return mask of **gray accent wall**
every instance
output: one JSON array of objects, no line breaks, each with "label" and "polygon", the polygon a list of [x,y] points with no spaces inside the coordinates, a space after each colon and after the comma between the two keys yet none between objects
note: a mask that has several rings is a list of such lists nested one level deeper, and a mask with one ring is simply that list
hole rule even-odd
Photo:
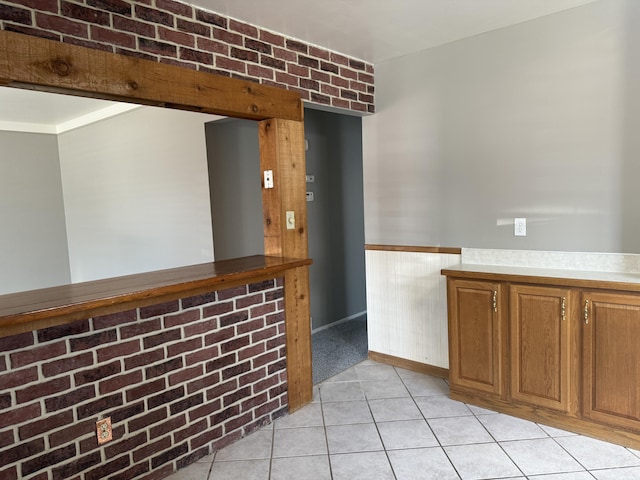
[{"label": "gray accent wall", "polygon": [[213,232],[214,253],[217,260],[222,260],[252,255],[264,255],[259,145],[258,138],[258,125],[254,121],[234,119],[225,119],[206,123],[205,130],[210,189],[211,213]]},{"label": "gray accent wall", "polygon": [[[315,201],[307,203],[308,214],[309,253],[314,262],[310,269],[311,313],[314,329],[366,311],[364,248],[364,220],[362,166],[362,130],[360,118],[315,110],[305,109],[305,135],[310,147],[306,154],[307,173],[315,176],[315,183],[307,185],[307,191],[314,191]],[[211,205],[215,256],[217,260],[263,253],[261,187],[257,123],[249,121],[230,119],[206,124],[206,131],[211,193]]]},{"label": "gray accent wall", "polygon": [[[376,114],[363,119],[366,243],[580,251],[625,252],[640,253],[640,189],[636,186],[640,175],[640,89],[640,2],[629,0],[601,0],[580,7],[399,58],[376,65]],[[527,237],[513,237],[513,217],[527,217]]]},{"label": "gray accent wall", "polygon": [[0,242],[0,294],[4,294],[71,283],[63,198],[57,139],[57,135],[0,131],[0,222],[1,227]]},{"label": "gray accent wall", "polygon": [[305,138],[309,141],[306,156],[307,174],[315,176],[315,182],[307,184],[307,191],[314,192],[314,202],[307,202],[308,216],[309,250],[314,262],[310,269],[311,309],[314,329],[366,311],[365,271],[364,260],[364,222],[362,168],[362,129],[361,118],[316,110],[305,109]]}]

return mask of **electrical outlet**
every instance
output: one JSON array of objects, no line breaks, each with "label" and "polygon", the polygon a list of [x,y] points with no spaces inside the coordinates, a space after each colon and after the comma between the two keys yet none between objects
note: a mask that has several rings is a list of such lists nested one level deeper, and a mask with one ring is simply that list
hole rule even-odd
[{"label": "electrical outlet", "polygon": [[106,419],[100,420],[96,422],[96,427],[98,444],[101,445],[110,441],[113,439],[112,427],[111,422],[111,418],[107,417]]},{"label": "electrical outlet", "polygon": [[514,218],[514,236],[526,236],[526,218]]},{"label": "electrical outlet", "polygon": [[264,173],[264,188],[266,189],[270,189],[274,188],[273,170],[265,170]]}]

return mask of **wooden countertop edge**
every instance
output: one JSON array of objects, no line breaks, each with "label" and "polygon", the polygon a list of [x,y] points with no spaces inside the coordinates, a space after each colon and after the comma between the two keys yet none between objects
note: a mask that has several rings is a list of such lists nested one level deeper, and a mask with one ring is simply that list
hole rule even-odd
[{"label": "wooden countertop edge", "polygon": [[427,253],[450,254],[461,254],[461,247],[449,247],[427,246],[411,246],[391,245],[365,244],[365,250],[376,251],[387,251],[404,252]]},{"label": "wooden countertop edge", "polygon": [[243,258],[132,275],[108,279],[49,288],[0,296],[0,337],[41,329],[85,319],[193,296],[273,278],[288,270],[312,264],[312,259],[294,259],[264,256],[253,256]]},{"label": "wooden countertop edge", "polygon": [[501,273],[459,270],[445,269],[440,270],[442,275],[453,278],[471,279],[497,281],[505,281],[515,283],[529,283],[581,288],[635,292],[640,292],[640,283],[628,282],[612,280],[575,278],[558,276],[547,276],[531,275],[511,273]]}]

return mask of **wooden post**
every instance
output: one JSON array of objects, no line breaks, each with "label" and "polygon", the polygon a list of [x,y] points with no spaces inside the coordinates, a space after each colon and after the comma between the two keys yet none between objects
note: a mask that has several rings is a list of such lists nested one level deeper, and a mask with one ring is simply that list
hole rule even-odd
[{"label": "wooden post", "polygon": [[[263,179],[263,202],[265,255],[273,255],[291,258],[308,258],[308,248],[306,198],[306,174],[304,128],[303,122],[270,118],[259,123],[259,133],[261,164]],[[289,411],[292,412],[312,401],[311,336],[309,287],[309,266],[304,266],[285,272],[285,299],[287,366]],[[273,188],[264,188],[264,173],[267,169],[273,172]],[[293,225],[287,223],[287,212],[293,212],[295,219]]]}]

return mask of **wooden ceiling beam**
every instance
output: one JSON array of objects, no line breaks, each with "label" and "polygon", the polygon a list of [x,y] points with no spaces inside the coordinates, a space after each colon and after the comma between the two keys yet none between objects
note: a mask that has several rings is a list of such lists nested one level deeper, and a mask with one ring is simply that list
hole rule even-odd
[{"label": "wooden ceiling beam", "polygon": [[299,93],[273,87],[137,58],[82,47],[12,32],[0,31],[0,85],[16,86],[33,89],[135,103],[163,106],[233,117],[257,120],[275,118],[298,121],[303,121],[303,105]]}]

